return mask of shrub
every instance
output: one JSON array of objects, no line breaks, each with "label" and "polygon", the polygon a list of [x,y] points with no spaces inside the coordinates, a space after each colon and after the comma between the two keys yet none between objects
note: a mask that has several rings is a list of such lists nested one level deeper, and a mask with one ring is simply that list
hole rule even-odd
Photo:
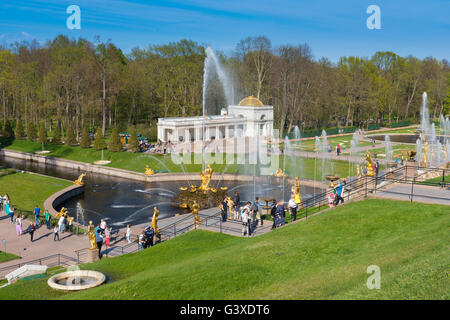
[{"label": "shrub", "polygon": [[3,133],[3,136],[7,139],[13,139],[14,137],[14,131],[13,131],[11,123],[7,119]]},{"label": "shrub", "polygon": [[39,128],[39,132],[38,141],[39,143],[43,144],[47,143],[47,134],[44,123],[43,125],[42,123]]},{"label": "shrub", "polygon": [[52,141],[53,144],[61,144],[61,135],[60,126],[58,123],[55,128],[55,130]]},{"label": "shrub", "polygon": [[21,120],[17,120],[17,122],[15,132],[15,137],[18,139],[22,139],[25,135],[23,124]]},{"label": "shrub", "polygon": [[97,130],[95,137],[94,144],[94,149],[97,150],[101,150],[106,149],[106,143],[100,127]]},{"label": "shrub", "polygon": [[114,152],[119,152],[123,150],[122,144],[120,140],[120,136],[117,128],[114,128],[112,131],[108,146],[109,151]]},{"label": "shrub", "polygon": [[27,137],[29,141],[35,141],[37,137],[36,127],[34,126],[33,122],[30,121],[28,125],[27,132]]},{"label": "shrub", "polygon": [[75,134],[73,128],[69,126],[66,131],[67,132],[65,142],[66,145],[70,146],[76,144],[77,142],[75,138]]},{"label": "shrub", "polygon": [[137,134],[135,129],[132,129],[131,132],[131,136],[128,141],[128,147],[131,152],[137,152],[139,149],[139,144]]},{"label": "shrub", "polygon": [[80,147],[83,148],[89,148],[91,144],[91,142],[88,130],[86,126],[85,126],[82,131],[82,134],[80,143]]}]

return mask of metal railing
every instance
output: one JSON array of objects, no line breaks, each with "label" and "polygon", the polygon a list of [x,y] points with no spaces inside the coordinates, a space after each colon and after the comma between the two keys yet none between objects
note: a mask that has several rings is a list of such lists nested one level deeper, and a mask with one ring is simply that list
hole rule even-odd
[{"label": "metal railing", "polygon": [[77,260],[75,258],[62,254],[55,254],[48,256],[28,261],[0,268],[0,277],[4,277],[7,274],[25,265],[47,265],[47,267],[60,266],[69,266],[77,264]]}]

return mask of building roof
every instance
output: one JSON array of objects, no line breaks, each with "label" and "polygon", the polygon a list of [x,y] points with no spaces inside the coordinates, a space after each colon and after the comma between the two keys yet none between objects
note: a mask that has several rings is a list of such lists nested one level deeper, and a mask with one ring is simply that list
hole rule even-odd
[{"label": "building roof", "polygon": [[238,106],[264,106],[264,105],[258,98],[251,96],[250,96],[243,99],[239,102]]}]

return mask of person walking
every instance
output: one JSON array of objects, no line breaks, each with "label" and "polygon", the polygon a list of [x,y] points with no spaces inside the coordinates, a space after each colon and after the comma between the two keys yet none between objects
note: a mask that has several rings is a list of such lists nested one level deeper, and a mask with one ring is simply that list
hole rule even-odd
[{"label": "person walking", "polygon": [[33,239],[34,233],[36,229],[34,224],[32,223],[34,222],[30,223],[29,227],[28,228],[28,232],[30,235],[30,241],[33,242]]},{"label": "person walking", "polygon": [[126,238],[128,243],[131,243],[131,235],[132,231],[130,226],[128,223],[126,231]]},{"label": "person walking", "polygon": [[34,211],[35,221],[35,225],[38,227],[40,224],[40,209],[38,205],[36,205]]},{"label": "person walking", "polygon": [[292,222],[296,220],[297,209],[298,207],[297,203],[295,201],[295,196],[296,195],[292,194],[290,199],[288,203],[289,211],[290,211],[291,219]]},{"label": "person walking", "polygon": [[280,200],[277,205],[275,213],[276,221],[276,225],[277,227],[285,225],[284,200]]},{"label": "person walking", "polygon": [[11,206],[10,209],[9,213],[11,222],[13,225],[14,221],[14,206]]},{"label": "person walking", "polygon": [[101,229],[100,226],[98,226],[93,230],[95,231],[97,247],[98,247],[98,256],[100,260],[102,256],[101,253],[101,248],[103,244],[103,238],[101,233]]},{"label": "person walking", "polygon": [[227,219],[228,207],[227,199],[225,197],[221,204],[221,212],[222,222],[226,222]]},{"label": "person walking", "polygon": [[144,232],[143,230],[139,236],[139,250],[143,250],[145,245],[145,230]]},{"label": "person walking", "polygon": [[337,188],[336,186],[336,199],[335,197],[336,207],[340,202],[344,203],[344,199],[342,197],[343,185],[342,181],[339,181],[339,184]]},{"label": "person walking", "polygon": [[5,215],[9,215],[10,207],[10,203],[8,195],[5,195],[4,200]]},{"label": "person walking", "polygon": [[54,240],[55,242],[57,237],[58,241],[60,241],[59,234],[59,230],[57,225],[56,224],[53,230],[54,236]]},{"label": "person walking", "polygon": [[254,214],[254,219],[256,223],[256,227],[259,223],[262,227],[263,223],[263,220],[261,216],[261,208],[259,202],[259,197],[256,197],[254,202],[252,205],[252,210]]},{"label": "person walking", "polygon": [[276,209],[276,204],[275,202],[271,208],[271,212],[270,212],[272,219],[273,223],[271,229],[275,229],[276,227],[276,213],[275,215]]},{"label": "person walking", "polygon": [[73,217],[69,217],[71,216],[67,217],[68,225],[69,232],[72,232],[73,234]]},{"label": "person walking", "polygon": [[48,210],[46,210],[45,213],[44,217],[45,219],[47,229],[50,230],[50,222],[51,216]]},{"label": "person walking", "polygon": [[234,199],[233,197],[234,205],[234,210],[237,216],[239,212],[240,201],[240,197],[238,192],[236,191],[234,194]]},{"label": "person walking", "polygon": [[19,237],[22,233],[22,216],[19,215],[16,219],[15,223],[16,225],[16,232]]},{"label": "person walking", "polygon": [[247,206],[245,206],[243,211],[242,214],[242,235],[243,237],[246,233],[248,238],[250,236],[249,219],[249,211],[247,210]]},{"label": "person walking", "polygon": [[335,189],[333,189],[330,194],[328,198],[329,208],[333,208],[333,206],[335,199]]},{"label": "person walking", "polygon": [[107,250],[110,244],[110,239],[112,228],[112,227],[105,229],[105,234],[106,240],[105,242],[106,248]]},{"label": "person walking", "polygon": [[62,231],[62,234],[65,230],[65,217],[66,216],[62,215],[59,220],[58,222],[58,226],[61,233]]}]

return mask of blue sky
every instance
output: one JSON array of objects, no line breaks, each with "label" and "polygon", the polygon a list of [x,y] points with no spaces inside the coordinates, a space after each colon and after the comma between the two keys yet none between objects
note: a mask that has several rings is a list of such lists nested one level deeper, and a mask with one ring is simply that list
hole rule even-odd
[{"label": "blue sky", "polygon": [[[0,44],[9,44],[15,41],[35,39],[43,43],[61,33],[73,37],[84,37],[92,42],[97,34],[105,41],[110,39],[127,53],[134,47],[140,47],[188,38],[222,51],[228,54],[234,49],[238,41],[248,36],[265,35],[271,39],[273,45],[308,43],[312,48],[315,58],[326,57],[336,62],[341,55],[371,56],[376,51],[393,51],[403,56],[411,54],[420,58],[431,56],[450,60],[450,0],[407,1],[403,0],[275,0],[110,0],[0,0]],[[81,30],[68,30],[66,26],[66,8],[74,3],[81,8]],[[367,7],[373,4],[381,8],[381,30],[370,30],[366,27]]]}]

